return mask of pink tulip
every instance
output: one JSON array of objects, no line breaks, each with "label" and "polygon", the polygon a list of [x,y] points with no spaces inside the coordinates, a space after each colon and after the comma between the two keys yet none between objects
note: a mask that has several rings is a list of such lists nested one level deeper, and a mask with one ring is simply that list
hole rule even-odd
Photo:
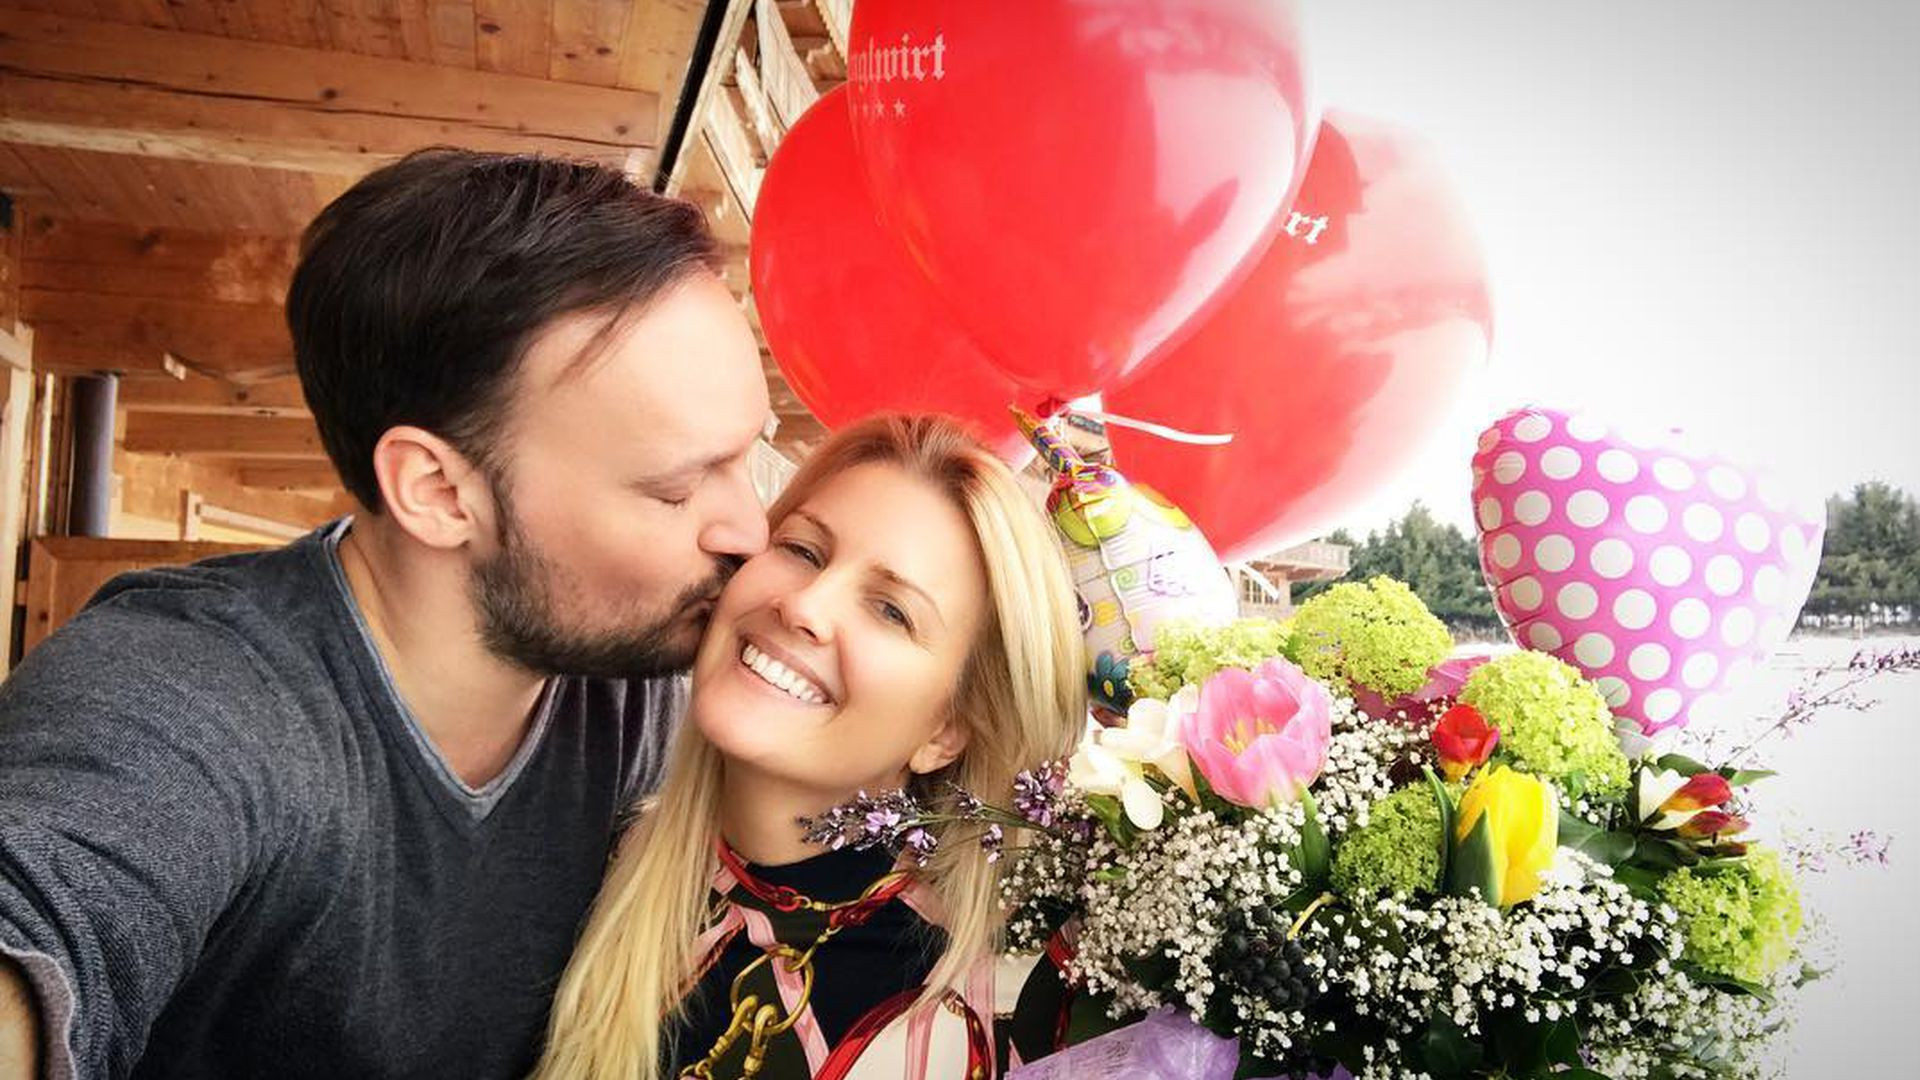
[{"label": "pink tulip", "polygon": [[1270,659],[1252,672],[1240,669],[1222,669],[1203,683],[1197,709],[1183,719],[1180,736],[1194,765],[1216,793],[1233,804],[1257,808],[1295,801],[1325,766],[1331,734],[1331,699],[1327,689],[1285,659]]}]

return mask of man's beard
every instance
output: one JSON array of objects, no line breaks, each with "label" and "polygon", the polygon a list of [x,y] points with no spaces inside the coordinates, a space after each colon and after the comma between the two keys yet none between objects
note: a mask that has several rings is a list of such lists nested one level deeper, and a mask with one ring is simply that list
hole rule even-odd
[{"label": "man's beard", "polygon": [[475,567],[471,584],[484,644],[492,653],[534,672],[550,675],[577,675],[616,678],[647,678],[687,671],[697,653],[704,624],[695,609],[713,604],[736,564],[728,560],[718,560],[713,576],[681,592],[658,619],[650,623],[595,631],[569,627],[560,622],[552,592],[553,567],[543,553],[524,535],[504,499],[495,498],[503,519],[498,553]]}]

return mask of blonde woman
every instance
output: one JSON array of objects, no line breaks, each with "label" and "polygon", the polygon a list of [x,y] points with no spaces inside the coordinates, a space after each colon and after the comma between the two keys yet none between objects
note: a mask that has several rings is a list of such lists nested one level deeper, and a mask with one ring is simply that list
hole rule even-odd
[{"label": "blonde woman", "polygon": [[[557,995],[540,1080],[692,1076],[988,1078],[1008,1065],[1007,1014],[1022,989],[1022,969],[996,960],[1002,922],[994,872],[968,834],[943,837],[925,868],[885,851],[828,851],[806,843],[798,823],[858,794],[906,787],[936,801],[953,785],[1006,805],[1017,772],[1069,753],[1085,722],[1082,647],[1069,580],[1050,528],[1005,466],[951,422],[935,417],[881,417],[840,432],[810,458],[771,512],[771,546],[740,569],[720,598],[693,672],[693,697],[661,790],[623,842]],[[1031,991],[1021,1009],[1044,1002],[1029,1028],[1052,1036],[1059,998]]]}]

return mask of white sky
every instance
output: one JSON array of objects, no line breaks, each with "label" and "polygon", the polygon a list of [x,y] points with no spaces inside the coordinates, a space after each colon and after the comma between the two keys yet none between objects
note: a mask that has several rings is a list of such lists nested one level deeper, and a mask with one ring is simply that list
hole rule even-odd
[{"label": "white sky", "polygon": [[1469,530],[1468,464],[1478,430],[1508,408],[1534,400],[1687,427],[1704,445],[1778,468],[1790,479],[1828,493],[1877,477],[1920,495],[1920,5],[1902,0],[1554,0],[1305,0],[1310,58],[1321,103],[1407,123],[1435,143],[1476,220],[1490,265],[1497,320],[1493,360],[1415,466],[1348,519],[1361,532],[1383,525],[1419,497],[1444,519]]}]

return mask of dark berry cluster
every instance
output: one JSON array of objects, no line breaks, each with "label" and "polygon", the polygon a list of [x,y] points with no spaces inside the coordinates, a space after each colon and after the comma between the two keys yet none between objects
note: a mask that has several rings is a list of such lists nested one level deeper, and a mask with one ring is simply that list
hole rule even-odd
[{"label": "dark berry cluster", "polygon": [[1264,1000],[1276,1008],[1288,1010],[1307,1007],[1316,995],[1315,980],[1308,968],[1306,954],[1299,944],[1288,937],[1292,917],[1285,911],[1264,904],[1232,911],[1227,914],[1226,927],[1216,958],[1216,970],[1230,992],[1243,993]]}]

